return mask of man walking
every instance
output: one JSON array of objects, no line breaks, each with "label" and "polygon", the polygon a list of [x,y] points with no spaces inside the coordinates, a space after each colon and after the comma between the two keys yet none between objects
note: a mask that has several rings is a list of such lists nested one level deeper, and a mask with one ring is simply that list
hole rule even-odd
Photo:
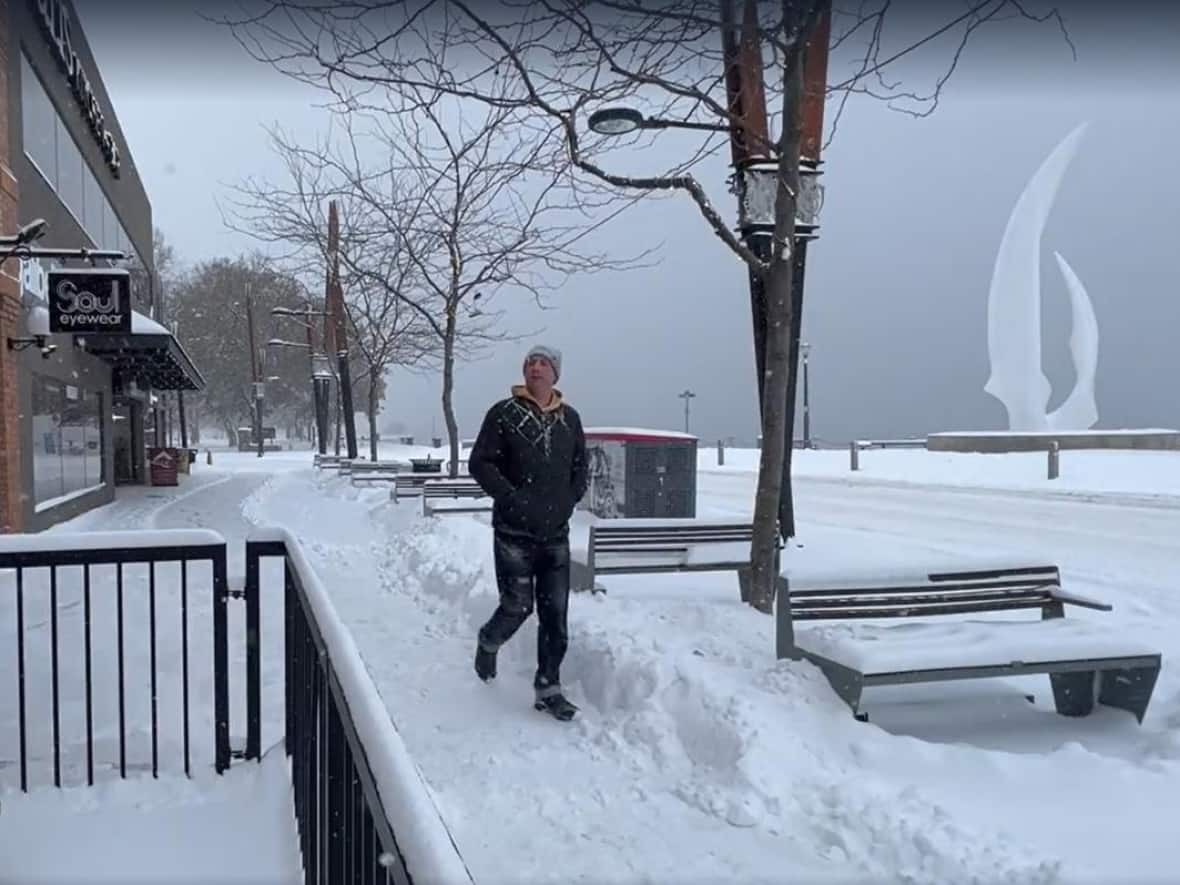
[{"label": "man walking", "polygon": [[486,682],[496,677],[496,654],[536,608],[538,619],[538,665],[534,681],[535,707],[565,721],[573,718],[578,709],[563,696],[559,670],[568,645],[567,612],[570,581],[569,519],[588,486],[588,474],[584,434],[579,414],[565,402],[555,386],[561,371],[561,352],[542,345],[529,350],[523,366],[525,384],[513,386],[512,396],[495,404],[488,412],[469,456],[470,474],[493,500],[494,558],[500,600],[497,609],[480,630],[475,660],[476,674]]}]

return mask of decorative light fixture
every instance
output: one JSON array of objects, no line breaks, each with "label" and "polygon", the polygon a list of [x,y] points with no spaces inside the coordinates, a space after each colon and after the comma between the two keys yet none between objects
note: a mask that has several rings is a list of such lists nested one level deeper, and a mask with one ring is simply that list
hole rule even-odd
[{"label": "decorative light fixture", "polygon": [[824,201],[824,188],[818,179],[822,173],[818,168],[818,164],[809,160],[801,159],[799,167],[799,191],[796,201],[796,236],[808,239],[818,238],[819,217]]},{"label": "decorative light fixture", "polygon": [[640,111],[629,108],[607,108],[596,111],[590,115],[588,122],[589,128],[598,134],[615,136],[628,134],[644,127],[645,117]]},{"label": "decorative light fixture", "polygon": [[772,235],[775,227],[775,208],[778,179],[778,165],[776,161],[763,159],[756,159],[742,165],[738,171],[739,227],[744,233]]}]

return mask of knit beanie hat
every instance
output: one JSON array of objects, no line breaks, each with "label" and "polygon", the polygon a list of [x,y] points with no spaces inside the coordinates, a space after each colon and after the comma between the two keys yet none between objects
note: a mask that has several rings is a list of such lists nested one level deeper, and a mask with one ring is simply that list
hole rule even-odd
[{"label": "knit beanie hat", "polygon": [[555,380],[560,379],[561,369],[561,352],[554,348],[544,345],[534,345],[528,352],[525,359],[525,366],[531,360],[536,357],[542,358],[550,363],[554,370]]}]

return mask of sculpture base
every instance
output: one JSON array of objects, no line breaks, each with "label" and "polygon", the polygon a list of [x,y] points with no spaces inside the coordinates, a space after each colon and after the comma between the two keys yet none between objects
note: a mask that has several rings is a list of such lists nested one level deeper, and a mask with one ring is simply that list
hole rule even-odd
[{"label": "sculpture base", "polygon": [[927,436],[927,449],[931,451],[988,453],[1046,451],[1051,441],[1056,441],[1061,450],[1084,449],[1180,451],[1180,431],[1167,429],[1143,429],[1139,430],[1097,430],[1056,432],[1052,431],[1019,433],[1010,431],[937,433]]}]

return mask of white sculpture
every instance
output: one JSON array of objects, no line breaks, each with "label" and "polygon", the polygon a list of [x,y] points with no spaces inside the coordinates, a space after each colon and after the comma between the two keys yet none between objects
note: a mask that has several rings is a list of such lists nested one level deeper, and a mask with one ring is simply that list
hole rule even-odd
[{"label": "white sculpture", "polygon": [[999,400],[1007,410],[1010,431],[1018,432],[1087,430],[1095,424],[1098,416],[1094,393],[1098,351],[1097,322],[1089,296],[1079,278],[1059,253],[1054,254],[1070,294],[1073,322],[1070,348],[1077,379],[1074,389],[1058,410],[1046,415],[1051,388],[1042,368],[1041,331],[1040,255],[1042,233],[1063,175],[1074,155],[1087,124],[1082,124],[1067,135],[1035,172],[1012,211],[997,254],[988,299],[988,344],[991,374],[984,390]]}]

